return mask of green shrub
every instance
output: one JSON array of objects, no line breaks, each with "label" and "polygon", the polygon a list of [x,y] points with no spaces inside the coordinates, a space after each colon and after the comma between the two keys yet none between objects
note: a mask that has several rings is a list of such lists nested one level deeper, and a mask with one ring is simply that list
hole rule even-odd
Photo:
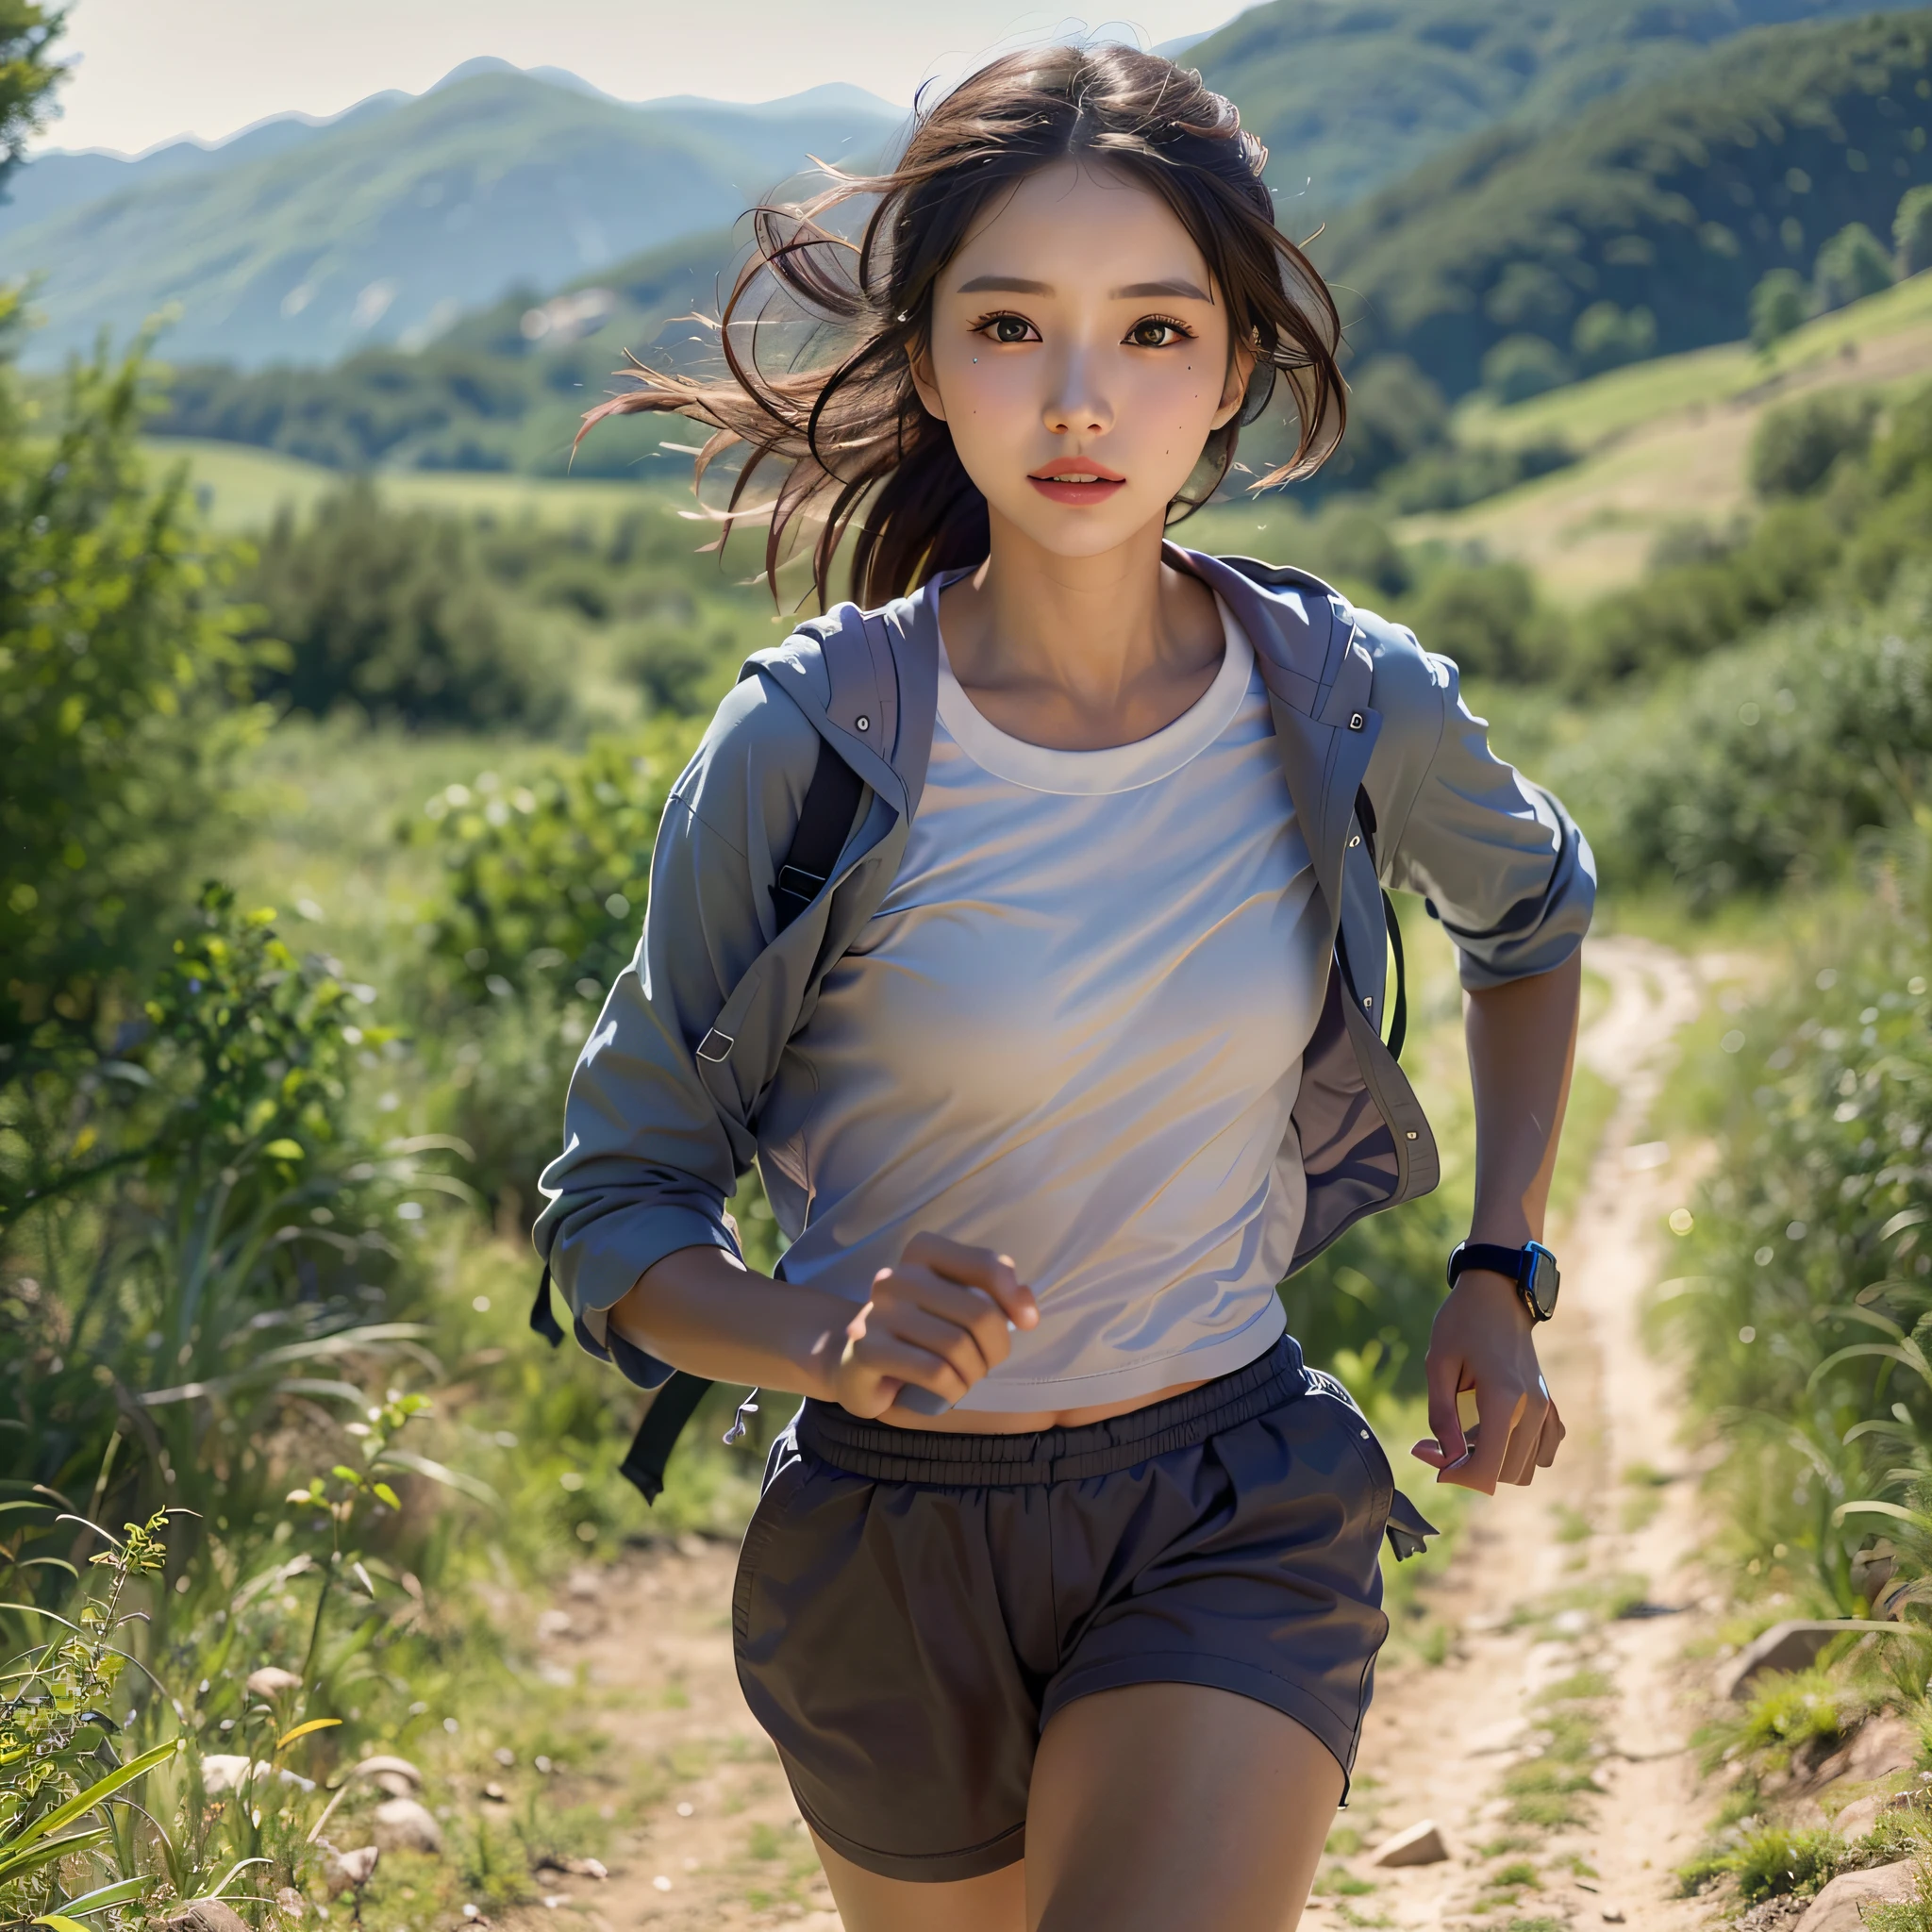
[{"label": "green shrub", "polygon": [[[185,901],[192,851],[231,829],[228,775],[233,757],[267,722],[244,703],[252,669],[222,598],[236,558],[197,530],[180,473],[155,488],[138,446],[143,370],[137,358],[74,365],[61,385],[58,435],[34,439],[10,368],[0,359],[0,1083],[27,1078],[33,1066],[111,1045],[119,1029],[139,1020],[126,1002],[126,982],[153,964]],[[0,326],[12,299],[0,294]]]},{"label": "green shrub", "polygon": [[1832,310],[1890,288],[1894,278],[1891,256],[1865,224],[1855,222],[1842,228],[1820,248],[1814,269],[1815,306],[1824,310]]},{"label": "green shrub", "polygon": [[1901,277],[1915,275],[1932,266],[1932,186],[1921,186],[1907,191],[1900,201],[1892,230],[1896,255],[1896,267]]},{"label": "green shrub", "polygon": [[1579,371],[1587,375],[1649,358],[1656,353],[1657,325],[1651,309],[1639,306],[1624,311],[1614,302],[1599,301],[1581,310],[1573,327],[1572,345]]},{"label": "green shrub", "polygon": [[1542,337],[1517,333],[1504,338],[1484,355],[1481,367],[1482,388],[1503,405],[1517,403],[1562,386],[1574,379],[1574,370],[1560,350]]},{"label": "green shrub", "polygon": [[1577,461],[1575,451],[1558,438],[1514,445],[1448,444],[1421,455],[1385,475],[1377,492],[1394,512],[1405,515],[1458,508],[1495,495]]},{"label": "green shrub", "polygon": [[1543,678],[1560,658],[1560,629],[1539,603],[1534,576],[1519,563],[1500,562],[1447,564],[1431,575],[1405,611],[1427,648],[1452,658],[1466,675],[1524,682]]},{"label": "green shrub", "polygon": [[1751,489],[1761,498],[1807,496],[1823,487],[1840,458],[1862,457],[1870,450],[1880,405],[1875,395],[1833,390],[1768,411],[1754,433],[1746,466]]},{"label": "green shrub", "polygon": [[1587,739],[1552,756],[1547,775],[1588,826],[1606,877],[1620,883],[1658,876],[1674,881],[1701,908],[1739,891],[1774,890],[1799,870],[1821,874],[1845,857],[1862,829],[1900,823],[1932,774],[1932,584],[1915,580],[1872,610],[1841,609],[1785,621],[1759,641],[1726,651],[1619,713],[1598,716]]},{"label": "green shrub", "polygon": [[1753,288],[1749,300],[1749,336],[1753,346],[1763,352],[1802,325],[1811,314],[1811,294],[1803,277],[1794,270],[1781,266],[1769,271]]},{"label": "green shrub", "polygon": [[256,634],[287,646],[286,661],[262,678],[264,692],[321,718],[340,706],[417,725],[488,727],[512,723],[539,730],[555,722],[567,701],[562,682],[541,672],[531,640],[515,629],[516,613],[489,579],[474,530],[458,518],[387,505],[365,480],[322,501],[305,521],[285,508],[261,542],[258,558],[242,591],[258,608]]}]

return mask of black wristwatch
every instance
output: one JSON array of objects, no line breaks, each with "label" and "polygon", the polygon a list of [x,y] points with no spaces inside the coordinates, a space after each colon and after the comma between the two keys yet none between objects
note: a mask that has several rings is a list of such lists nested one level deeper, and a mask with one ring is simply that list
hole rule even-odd
[{"label": "black wristwatch", "polygon": [[1469,1241],[1458,1243],[1448,1259],[1447,1275],[1452,1290],[1461,1273],[1471,1268],[1497,1274],[1512,1279],[1534,1322],[1549,1321],[1556,1311],[1561,1280],[1555,1255],[1541,1243],[1532,1241],[1518,1248]]}]

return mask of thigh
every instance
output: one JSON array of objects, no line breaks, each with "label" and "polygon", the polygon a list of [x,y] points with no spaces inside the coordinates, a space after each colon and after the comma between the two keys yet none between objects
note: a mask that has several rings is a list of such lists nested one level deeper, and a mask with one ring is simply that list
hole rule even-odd
[{"label": "thigh", "polygon": [[1062,1707],[1045,1728],[1035,1766],[1027,1823],[1026,1893],[1031,1932],[1172,1932],[1179,1926],[1211,1925],[1219,1932],[1290,1932],[1298,1924],[1343,1786],[1343,1772],[1331,1751],[1294,1719],[1257,1700],[1195,1684],[1148,1683],[1092,1693]]},{"label": "thigh", "polygon": [[1024,1864],[1017,1862],[980,1877],[942,1883],[918,1883],[880,1876],[847,1860],[814,1834],[813,1842],[826,1875],[845,1932],[1026,1932]]}]

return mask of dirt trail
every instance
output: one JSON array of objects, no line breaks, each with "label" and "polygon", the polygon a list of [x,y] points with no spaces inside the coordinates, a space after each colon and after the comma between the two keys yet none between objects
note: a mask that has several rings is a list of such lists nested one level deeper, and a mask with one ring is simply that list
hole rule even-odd
[{"label": "dirt trail", "polygon": [[[1336,1861],[1305,1924],[1442,1926],[1486,1907],[1472,1924],[1622,1923],[1666,1932],[1705,1923],[1701,1907],[1671,1898],[1671,1871],[1694,1846],[1703,1812],[1686,1740],[1701,1683],[1678,1659],[1701,1620],[1694,1483],[1627,1477],[1640,1465],[1667,1479],[1685,1475],[1669,1380],[1639,1347],[1638,1298],[1661,1265],[1662,1217],[1683,1198],[1686,1175],[1676,1152],[1641,1141],[1676,1028],[1699,1010],[1700,986],[1688,961],[1639,940],[1592,940],[1588,962],[1612,989],[1580,1052],[1621,1093],[1576,1214],[1557,1243],[1566,1264],[1562,1315],[1546,1333],[1545,1366],[1571,1432],[1558,1470],[1492,1501],[1474,1499],[1455,1564],[1429,1594],[1430,1612],[1456,1634],[1441,1665],[1401,1660],[1383,1669],[1357,1769],[1357,1799],[1344,1818],[1371,1848]],[[695,1541],[600,1575],[584,1573],[541,1625],[545,1675],[583,1682],[603,1704],[615,1775],[629,1787],[608,1881],[558,1880],[548,1922],[575,1913],[602,1929],[799,1925],[810,1932],[840,1927],[774,1756],[740,1700],[730,1657],[728,1608],[734,1552]],[[1583,1823],[1538,1830],[1511,1822],[1501,1783],[1541,1744],[1540,1693],[1585,1670],[1608,1678],[1592,1772],[1603,1795],[1583,1797]],[[1392,1873],[1371,1863],[1380,1838],[1426,1817],[1442,1828],[1449,1858]],[[1534,1868],[1535,1881],[1498,1888],[1512,1859]],[[1544,1611],[1525,1627],[1507,1627],[1524,1606]],[[1427,1509],[1427,1476],[1418,1464],[1412,1491]],[[1610,1614],[1641,1595],[1638,1616]]]}]

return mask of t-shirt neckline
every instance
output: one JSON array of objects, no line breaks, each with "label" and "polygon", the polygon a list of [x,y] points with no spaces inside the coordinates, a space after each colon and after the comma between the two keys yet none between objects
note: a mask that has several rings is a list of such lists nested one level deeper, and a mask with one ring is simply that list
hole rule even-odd
[{"label": "t-shirt neckline", "polygon": [[1078,752],[1036,745],[1000,730],[976,708],[952,672],[941,634],[939,641],[938,716],[947,732],[972,761],[995,777],[1039,791],[1073,795],[1099,795],[1135,790],[1174,774],[1216,741],[1233,724],[1249,691],[1254,673],[1254,649],[1235,616],[1217,594],[1216,601],[1225,638],[1223,662],[1208,689],[1180,716],[1149,737],[1118,746]]}]

